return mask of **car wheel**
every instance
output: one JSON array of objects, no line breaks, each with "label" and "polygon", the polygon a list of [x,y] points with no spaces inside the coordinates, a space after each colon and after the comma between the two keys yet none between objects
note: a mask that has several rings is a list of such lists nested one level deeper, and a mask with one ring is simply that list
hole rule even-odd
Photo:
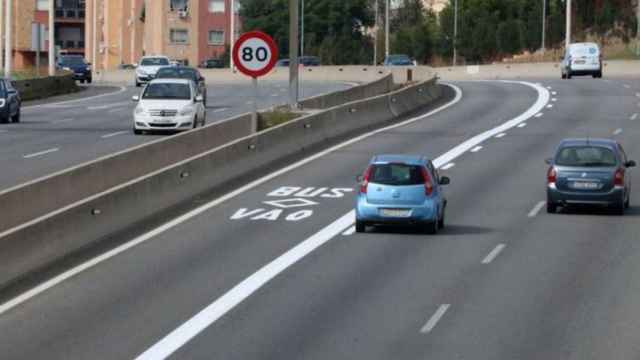
[{"label": "car wheel", "polygon": [[627,197],[626,202],[625,200],[624,207],[627,209],[631,208],[630,207],[630,194],[628,194]]},{"label": "car wheel", "polygon": [[547,213],[552,214],[556,214],[558,205],[548,200],[547,203]]},{"label": "car wheel", "polygon": [[565,74],[563,73],[561,73],[561,79],[566,79],[567,78]]},{"label": "car wheel", "polygon": [[136,135],[140,135],[144,132],[142,130],[136,129],[134,127],[133,132]]},{"label": "car wheel", "polygon": [[434,222],[429,222],[425,224],[425,228],[424,230],[426,234],[433,235],[437,234],[438,230],[438,221],[432,221]]},{"label": "car wheel", "polygon": [[440,229],[444,229],[445,225],[446,208],[447,207],[443,208],[442,216],[441,217],[438,221],[438,228]]},{"label": "car wheel", "polygon": [[205,112],[201,121],[201,127],[204,127],[206,123],[206,112]]},{"label": "car wheel", "polygon": [[90,84],[92,83],[92,78],[90,78],[86,81]]},{"label": "car wheel", "polygon": [[142,85],[137,81],[136,80],[135,85],[136,87],[140,87]]},{"label": "car wheel", "polygon": [[623,216],[625,212],[625,205],[623,201],[622,203],[621,203],[617,205],[613,208],[613,212],[614,214],[619,216]]},{"label": "car wheel", "polygon": [[572,79],[572,75],[570,71],[566,74],[567,79]]},{"label": "car wheel", "polygon": [[356,234],[357,233],[362,233],[366,232],[366,226],[363,222],[356,220],[355,227]]},{"label": "car wheel", "polygon": [[21,113],[19,108],[15,115],[11,118],[11,121],[14,123],[20,123]]},{"label": "car wheel", "polygon": [[597,73],[597,77],[599,78],[602,78],[603,76],[602,71],[600,71]]},{"label": "car wheel", "polygon": [[8,117],[6,118],[0,118],[0,123],[9,123],[9,119],[11,118]]}]

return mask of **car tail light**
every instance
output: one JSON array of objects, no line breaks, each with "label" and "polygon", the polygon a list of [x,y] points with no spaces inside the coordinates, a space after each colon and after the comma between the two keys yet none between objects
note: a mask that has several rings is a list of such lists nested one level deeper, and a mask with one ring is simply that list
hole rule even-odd
[{"label": "car tail light", "polygon": [[428,172],[425,168],[421,168],[422,175],[424,180],[425,192],[426,196],[431,196],[433,192],[433,183],[431,177]]},{"label": "car tail light", "polygon": [[548,184],[556,183],[557,177],[557,173],[554,167],[553,166],[549,168],[547,175],[547,180]]},{"label": "car tail light", "polygon": [[620,168],[621,169],[616,170],[614,177],[614,185],[623,187],[625,185],[624,182],[624,177],[625,173],[624,169]]},{"label": "car tail light", "polygon": [[365,171],[363,175],[363,179],[360,185],[360,193],[365,194],[367,193],[367,190],[372,168],[370,165]]}]

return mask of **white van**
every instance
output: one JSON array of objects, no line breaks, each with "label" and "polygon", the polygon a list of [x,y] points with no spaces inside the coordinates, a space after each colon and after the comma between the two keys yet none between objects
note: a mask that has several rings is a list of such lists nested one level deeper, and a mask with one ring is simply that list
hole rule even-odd
[{"label": "white van", "polygon": [[590,75],[594,78],[602,78],[602,71],[603,65],[601,52],[598,45],[594,43],[574,43],[569,46],[565,53],[561,63],[561,75],[562,79],[570,79],[574,76],[586,75]]}]

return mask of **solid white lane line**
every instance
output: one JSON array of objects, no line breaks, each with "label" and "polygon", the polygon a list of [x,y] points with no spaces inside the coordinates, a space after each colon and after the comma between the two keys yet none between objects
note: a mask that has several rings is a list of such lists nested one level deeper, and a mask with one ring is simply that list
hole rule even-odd
[{"label": "solid white lane line", "polygon": [[613,130],[613,135],[618,135],[622,133],[623,131],[623,129],[621,128],[616,129],[614,132]]},{"label": "solid white lane line", "polygon": [[455,163],[449,163],[441,167],[442,170],[448,170],[454,167],[455,167]]},{"label": "solid white lane line", "polygon": [[129,131],[120,131],[116,132],[108,134],[101,136],[102,139],[105,139],[117,136],[123,134],[129,133]]},{"label": "solid white lane line", "polygon": [[[197,208],[125,243],[101,255],[62,273],[31,289],[0,306],[0,315],[27,301],[32,298],[87,270],[159,235],[223,203],[271,180],[345,147],[386,131],[405,126],[432,116],[457,104],[462,98],[462,91],[454,85],[448,85],[457,93],[453,100],[427,113],[390,126],[367,133],[349,140],[301,160],[258,179]],[[78,202],[57,210],[37,219],[0,233],[0,238],[20,230],[40,221],[50,218],[69,209],[97,198],[111,191],[116,191],[140,180],[164,171],[176,165],[172,165],[145,176],[139,179],[135,179],[110,190],[97,194]],[[234,141],[236,142],[245,141],[250,136]],[[193,160],[188,158],[178,164],[182,164]],[[217,151],[214,149],[209,152]]]},{"label": "solid white lane line", "polygon": [[527,126],[527,123],[522,123],[517,126],[519,128],[523,128]]},{"label": "solid white lane line", "polygon": [[482,264],[486,265],[491,263],[502,251],[506,246],[505,244],[499,244],[482,260]]},{"label": "solid white lane line", "polygon": [[637,119],[639,115],[638,113],[634,113],[630,118],[631,121],[632,119],[632,121]]},{"label": "solid white lane line", "polygon": [[54,103],[41,104],[22,107],[22,109],[29,109],[43,107],[55,107],[63,105],[70,104],[78,102],[83,102],[89,100],[110,96],[116,95],[126,91],[126,86],[121,86],[119,90],[109,93],[92,96],[90,97],[71,100]]},{"label": "solid white lane line", "polygon": [[539,113],[534,116],[537,118],[539,118],[543,116],[545,114],[541,113]]},{"label": "solid white lane line", "polygon": [[546,204],[546,201],[542,201],[535,205],[535,207],[529,212],[528,217],[531,218],[536,217],[538,214]]},{"label": "solid white lane line", "polygon": [[506,136],[508,134],[504,133],[499,133],[501,134],[498,134],[494,137],[497,138],[502,138]]},{"label": "solid white lane line", "polygon": [[442,304],[427,322],[420,330],[421,333],[425,334],[431,332],[446,313],[450,306],[450,304]]},{"label": "solid white lane line", "polygon": [[343,236],[349,236],[354,234],[356,229],[355,226],[351,226],[351,227],[347,229],[347,230],[342,233]]},{"label": "solid white lane line", "polygon": [[35,153],[24,155],[23,158],[28,159],[38,157],[51,153],[59,151],[59,148],[53,148],[46,150]]},{"label": "solid white lane line", "polygon": [[483,146],[478,146],[474,147],[474,148],[470,150],[471,151],[469,152],[476,153],[483,149]]},{"label": "solid white lane line", "polygon": [[272,279],[310,253],[330,240],[353,224],[355,220],[355,211],[352,210],[331,224],[274,260],[247,278],[162,339],[143,353],[135,358],[139,360],[147,359],[152,360],[165,359],[217,320],[246,299]]}]

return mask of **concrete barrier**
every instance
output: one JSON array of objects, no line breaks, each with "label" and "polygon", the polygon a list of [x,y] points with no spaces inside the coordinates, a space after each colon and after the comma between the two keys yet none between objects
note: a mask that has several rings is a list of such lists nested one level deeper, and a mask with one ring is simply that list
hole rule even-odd
[{"label": "concrete barrier", "polygon": [[343,90],[313,97],[303,100],[299,104],[302,109],[325,109],[366,98],[388,93],[395,89],[396,85],[394,83],[393,74],[390,73],[385,76],[373,82]]},{"label": "concrete barrier", "polygon": [[[7,285],[34,271],[41,269],[66,256],[97,243],[111,235],[149,219],[166,209],[172,208],[212,189],[221,188],[234,184],[248,174],[267,171],[287,159],[318,149],[325,148],[348,136],[393,122],[397,117],[424,107],[434,100],[431,94],[439,92],[436,80],[432,80],[391,93],[334,107],[322,112],[300,118],[254,135],[246,136],[182,160],[167,167],[121,184],[29,223],[0,235],[0,288]],[[130,159],[125,156],[134,156],[129,153],[122,154],[131,167],[143,166],[148,157],[170,157],[169,152],[178,150],[183,153],[196,152],[199,144],[184,143],[186,135],[176,138],[173,144],[165,149],[155,147],[156,154],[150,149]],[[210,126],[197,135],[211,144],[210,137],[225,126],[233,126],[239,122],[238,132],[246,128],[247,117],[240,117],[217,127]],[[84,180],[97,179],[103,181],[113,175],[103,170]],[[391,99],[404,97],[408,99],[394,110]],[[24,197],[35,196],[29,193],[23,193],[22,198],[17,197],[12,201],[27,201]],[[47,188],[57,190],[53,183]],[[45,196],[57,196],[53,192]]]},{"label": "concrete barrier", "polygon": [[73,78],[72,74],[64,74],[55,76],[38,78],[25,80],[17,80],[12,82],[15,87],[20,93],[22,101],[26,101],[45,98],[58,95],[66,94],[79,91],[76,82]]}]

